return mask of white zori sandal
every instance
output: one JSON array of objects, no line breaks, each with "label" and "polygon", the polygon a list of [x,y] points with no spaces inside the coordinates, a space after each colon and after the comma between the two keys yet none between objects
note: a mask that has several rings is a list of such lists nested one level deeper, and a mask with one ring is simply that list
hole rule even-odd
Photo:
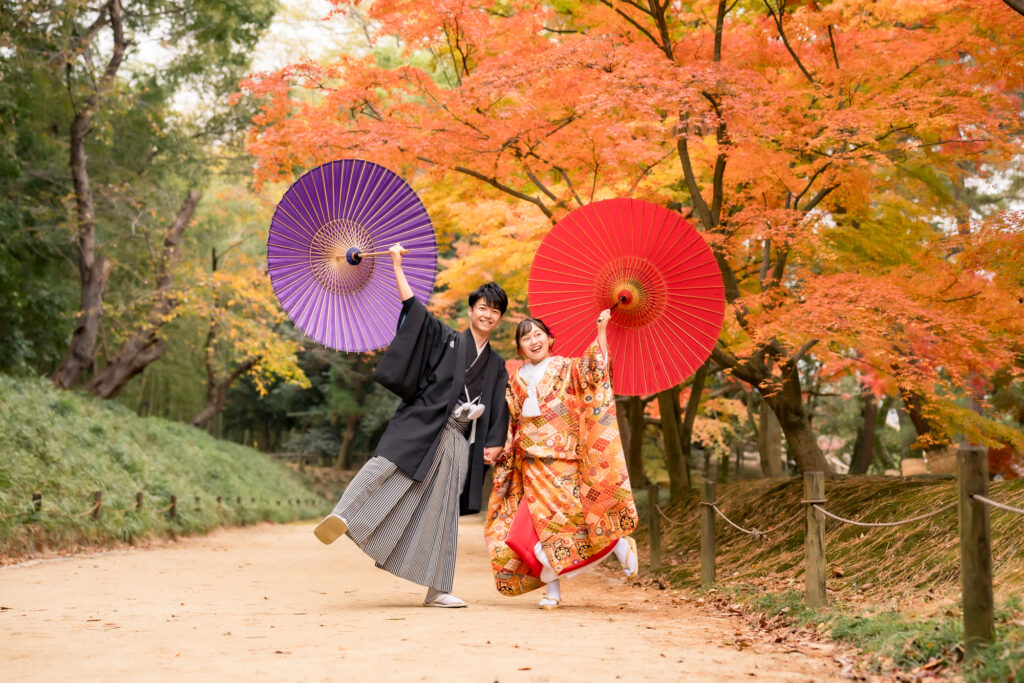
[{"label": "white zori sandal", "polygon": [[540,609],[545,610],[554,610],[559,606],[560,602],[558,599],[545,596],[540,599],[539,604]]},{"label": "white zori sandal", "polygon": [[467,607],[467,603],[463,600],[449,593],[437,592],[430,589],[424,602],[424,606],[446,608],[460,608]]},{"label": "white zori sandal", "polygon": [[330,514],[321,521],[314,530],[315,535],[323,544],[331,544],[348,530],[348,526],[347,521],[335,514]]}]

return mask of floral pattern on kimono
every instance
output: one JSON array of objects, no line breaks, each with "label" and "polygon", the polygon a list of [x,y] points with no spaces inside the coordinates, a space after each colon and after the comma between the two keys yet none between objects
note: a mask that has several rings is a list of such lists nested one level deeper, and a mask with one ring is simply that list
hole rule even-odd
[{"label": "floral pattern on kimono", "polygon": [[498,591],[506,595],[519,595],[544,585],[531,573],[518,554],[505,544],[519,503],[524,497],[543,549],[556,573],[564,573],[636,530],[638,520],[617,425],[613,392],[598,345],[594,342],[581,358],[552,357],[542,378],[536,383],[540,416],[522,417],[522,407],[527,397],[527,387],[518,370],[513,374],[506,392],[510,418],[505,448],[495,470],[485,530],[485,535]]}]

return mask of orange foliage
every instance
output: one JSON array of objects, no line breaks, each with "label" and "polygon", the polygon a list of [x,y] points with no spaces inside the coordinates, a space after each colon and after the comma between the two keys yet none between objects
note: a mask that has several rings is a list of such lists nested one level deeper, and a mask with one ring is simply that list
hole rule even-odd
[{"label": "orange foliage", "polygon": [[[530,259],[548,227],[572,208],[602,198],[627,195],[673,206],[690,205],[723,269],[730,306],[722,341],[738,360],[770,347],[777,358],[819,339],[812,352],[836,370],[847,369],[887,394],[902,386],[947,409],[956,393],[972,393],[971,378],[1013,364],[1012,343],[1022,335],[1021,221],[1010,213],[965,225],[966,208],[954,197],[965,178],[999,173],[1021,152],[1020,92],[1024,86],[1024,22],[997,0],[843,0],[808,2],[694,0],[690,2],[569,1],[377,0],[364,9],[377,28],[374,55],[342,57],[329,64],[302,63],[247,79],[242,91],[262,104],[247,142],[258,161],[257,182],[292,181],[301,170],[336,157],[367,157],[401,172],[423,192],[443,238],[452,240],[436,304],[450,307],[485,277],[497,277],[522,304]],[[380,56],[397,53],[398,67],[377,66]],[[719,44],[715,32],[718,12],[725,9]],[[339,14],[349,10],[349,0],[333,0]],[[952,236],[942,226],[959,224],[963,229]]]}]

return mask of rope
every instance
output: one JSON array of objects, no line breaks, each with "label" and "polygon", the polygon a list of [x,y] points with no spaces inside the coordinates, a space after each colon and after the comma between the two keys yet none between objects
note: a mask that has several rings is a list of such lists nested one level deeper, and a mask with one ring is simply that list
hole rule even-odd
[{"label": "rope", "polygon": [[812,504],[814,508],[827,516],[844,523],[864,527],[894,527],[918,521],[932,517],[958,506],[956,502],[946,505],[934,511],[917,516],[894,522],[883,522],[873,523],[847,519],[841,517],[829,511],[817,504]]},{"label": "rope", "polygon": [[[710,507],[727,522],[742,533],[754,536],[759,538],[769,532],[765,532],[754,528],[750,530],[742,528],[734,522],[720,510],[716,504],[703,501],[699,504]],[[768,531],[772,531],[782,525],[779,525]]]},{"label": "rope", "polygon": [[971,497],[988,505],[1004,510],[1017,513],[1018,514],[1024,515],[1024,509],[1017,508],[991,500],[983,496],[973,493]]},{"label": "rope", "polygon": [[77,515],[73,515],[73,517],[78,518],[83,518],[91,514],[99,508],[102,502],[97,501],[90,509],[82,513]]},{"label": "rope", "polygon": [[175,504],[169,504],[163,508],[153,511],[158,514],[165,512],[171,509],[171,507]]},{"label": "rope", "polygon": [[0,515],[0,520],[4,520],[22,515],[32,514],[35,510],[25,511],[15,512],[3,515]]},{"label": "rope", "polygon": [[675,521],[669,518],[660,507],[658,504],[654,504],[654,507],[658,512],[662,518],[672,526],[683,526],[685,523]]}]

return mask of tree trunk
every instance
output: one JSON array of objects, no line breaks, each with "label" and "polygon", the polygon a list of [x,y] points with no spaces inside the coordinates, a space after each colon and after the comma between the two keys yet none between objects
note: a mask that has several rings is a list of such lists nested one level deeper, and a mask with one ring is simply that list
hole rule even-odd
[{"label": "tree trunk", "polygon": [[628,409],[629,426],[629,449],[627,453],[627,466],[631,484],[634,489],[646,486],[647,480],[644,470],[642,452],[644,429],[644,405],[641,397],[629,397]]},{"label": "tree trunk", "polygon": [[863,393],[862,423],[857,435],[851,459],[849,473],[855,475],[862,475],[866,473],[874,459],[875,432],[878,413],[877,401],[872,391],[868,390]]},{"label": "tree trunk", "polygon": [[821,450],[818,445],[803,404],[801,384],[798,369],[799,360],[818,340],[809,340],[790,357],[778,363],[780,375],[775,375],[766,363],[765,354],[770,350],[779,354],[779,349],[773,348],[773,343],[765,346],[742,363],[719,345],[712,350],[712,357],[719,366],[727,369],[735,376],[758,390],[778,419],[790,451],[800,472],[818,471],[831,473]]},{"label": "tree trunk", "polygon": [[1024,0],[1002,0],[1005,4],[1019,14],[1024,16]]},{"label": "tree trunk", "polygon": [[233,370],[229,375],[218,381],[214,378],[207,384],[207,402],[190,423],[193,427],[205,428],[214,417],[223,409],[228,388],[243,374],[252,368],[261,360],[261,356],[253,356],[248,358]]},{"label": "tree trunk", "polygon": [[[931,423],[924,414],[924,403],[920,395],[911,390],[900,387],[900,394],[908,416],[914,427],[919,439],[926,443],[921,450],[926,454],[932,451],[945,449],[950,442],[943,435],[935,433]],[[910,455],[914,457],[913,450]]]},{"label": "tree trunk", "polygon": [[86,390],[101,398],[108,399],[116,397],[128,382],[148,365],[161,357],[167,349],[159,333],[176,303],[168,294],[173,283],[173,270],[177,262],[179,245],[185,228],[193,215],[203,193],[197,190],[190,191],[177,215],[165,232],[163,251],[154,294],[155,303],[146,320],[121,346],[117,353],[98,374],[85,385]]},{"label": "tree trunk", "polygon": [[690,485],[689,464],[692,452],[693,427],[709,371],[710,361],[705,361],[698,369],[690,386],[690,392],[682,422],[680,433],[680,437],[682,452],[682,457],[686,463],[688,488]]},{"label": "tree trunk", "polygon": [[779,382],[758,386],[763,398],[776,415],[789,446],[789,452],[793,457],[800,472],[819,472],[832,473],[818,444],[804,408],[801,386],[796,361],[787,360],[779,364],[783,379]]},{"label": "tree trunk", "polygon": [[689,483],[684,462],[680,438],[680,427],[677,408],[678,404],[678,397],[673,388],[658,393],[657,398],[661,415],[661,427],[664,443],[664,452],[670,484],[670,495],[672,499],[682,498],[689,489]]},{"label": "tree trunk", "polygon": [[[95,85],[93,93],[76,107],[70,130],[70,164],[76,205],[77,237],[81,286],[80,307],[67,353],[53,374],[52,380],[58,388],[69,388],[93,361],[102,314],[103,298],[111,264],[101,255],[97,255],[95,205],[87,165],[86,140],[90,132],[91,122],[99,106],[111,90],[128,44],[123,32],[123,11],[119,0],[110,0],[104,9],[113,33],[113,47],[111,56],[103,76]],[[68,79],[69,96],[74,105],[75,101],[72,81]],[[64,65],[70,74],[73,67],[70,61]]]},{"label": "tree trunk", "polygon": [[774,478],[780,477],[782,473],[782,429],[777,417],[766,401],[762,399],[759,406],[758,431],[758,447],[762,472],[765,477]]},{"label": "tree trunk", "polygon": [[53,383],[59,388],[68,388],[72,386],[81,373],[93,362],[100,323],[102,318],[103,296],[111,265],[105,258],[95,261],[94,247],[91,239],[80,243],[80,261],[81,285],[80,308],[67,353],[52,376]]},{"label": "tree trunk", "polygon": [[360,416],[355,412],[351,412],[346,418],[345,427],[343,433],[343,440],[334,463],[334,469],[340,470],[349,469],[351,466],[351,459],[353,447]]},{"label": "tree trunk", "polygon": [[616,417],[617,425],[619,430],[621,442],[624,454],[630,453],[630,438],[631,436],[629,414],[629,403],[631,397],[621,396],[615,396]]},{"label": "tree trunk", "polygon": [[365,400],[367,384],[371,376],[369,372],[363,372],[361,358],[358,357],[351,372],[347,374],[350,379],[355,401],[357,408],[347,415],[342,443],[334,464],[334,469],[349,469],[352,465],[352,454],[358,426]]}]

